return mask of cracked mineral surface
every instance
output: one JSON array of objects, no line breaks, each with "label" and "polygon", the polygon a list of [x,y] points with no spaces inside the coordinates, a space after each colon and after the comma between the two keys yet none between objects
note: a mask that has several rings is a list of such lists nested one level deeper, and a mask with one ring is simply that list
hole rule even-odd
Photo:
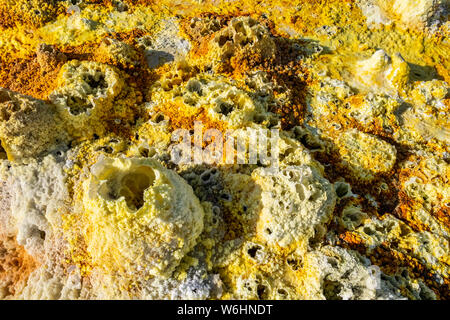
[{"label": "cracked mineral surface", "polygon": [[[446,0],[238,0],[234,1],[186,0],[99,0],[53,1],[0,0],[0,299],[450,299],[450,89],[450,1]],[[211,157],[198,162],[197,155],[209,150]],[[242,153],[241,146],[256,152]]]}]

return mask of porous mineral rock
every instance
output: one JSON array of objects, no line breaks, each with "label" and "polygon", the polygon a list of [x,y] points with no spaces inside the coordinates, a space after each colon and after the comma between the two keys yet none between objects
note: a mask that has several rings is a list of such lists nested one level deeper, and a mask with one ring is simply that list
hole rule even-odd
[{"label": "porous mineral rock", "polygon": [[84,233],[86,238],[87,249],[95,263],[107,269],[140,273],[144,276],[149,275],[169,277],[186,253],[192,249],[203,228],[203,209],[189,186],[175,173],[164,168],[155,161],[141,158],[129,159],[106,159],[96,163],[91,169],[91,176],[84,184],[83,206],[85,211],[83,219],[85,219]]},{"label": "porous mineral rock", "polygon": [[297,246],[304,248],[310,238],[323,232],[323,224],[329,221],[334,207],[335,195],[331,184],[320,176],[312,167],[303,166],[297,167],[285,167],[278,175],[273,176],[263,170],[256,170],[253,174],[254,179],[261,189],[261,210],[257,226],[257,232],[259,237],[270,246],[289,247]]},{"label": "porous mineral rock", "polygon": [[337,143],[342,159],[343,164],[356,176],[363,181],[372,179],[376,174],[387,173],[393,168],[396,160],[396,150],[394,146],[371,135],[355,130],[350,130],[341,135]]},{"label": "porous mineral rock", "polygon": [[58,116],[54,106],[28,96],[0,88],[0,138],[2,145],[9,159],[13,161],[21,161],[27,158],[31,158],[40,156],[54,149],[65,140],[65,134],[62,128],[62,122]]},{"label": "porous mineral rock", "polygon": [[445,7],[449,5],[448,0],[396,0],[394,1],[378,0],[375,2],[394,19],[396,19],[407,27],[416,28],[423,28],[430,25],[438,19],[439,19],[441,14],[444,14]]},{"label": "porous mineral rock", "polygon": [[131,46],[126,43],[110,38],[105,38],[102,42],[100,46],[98,54],[104,56],[108,60],[120,65],[124,67],[131,67],[136,66],[139,62],[139,56],[135,49]]},{"label": "porous mineral rock", "polygon": [[358,77],[358,84],[363,84],[367,89],[372,90],[401,92],[403,93],[405,88],[409,81],[409,77],[410,69],[408,65],[401,55],[397,53],[390,57],[382,50],[378,50],[369,58],[358,63],[357,69],[354,74]]},{"label": "porous mineral rock", "polygon": [[450,299],[450,112],[449,0],[301,0],[281,1],[235,0],[82,1],[0,0],[0,299],[284,299],[434,299]]},{"label": "porous mineral rock", "polygon": [[104,64],[94,62],[73,60],[65,64],[61,69],[58,87],[49,97],[56,107],[58,112],[65,121],[69,134],[75,138],[83,138],[90,137],[95,134],[100,135],[104,134],[108,120],[114,119],[115,120],[125,121],[133,117],[133,109],[126,105],[127,103],[132,104],[136,102],[136,98],[127,86],[125,82],[125,76],[117,68]]},{"label": "porous mineral rock", "polygon": [[222,69],[226,69],[229,65],[238,64],[240,59],[248,58],[252,58],[256,64],[273,59],[275,54],[276,49],[275,44],[268,30],[254,19],[249,17],[241,17],[239,18],[233,18],[225,28],[216,34],[213,41],[215,48],[214,55],[218,64]]}]

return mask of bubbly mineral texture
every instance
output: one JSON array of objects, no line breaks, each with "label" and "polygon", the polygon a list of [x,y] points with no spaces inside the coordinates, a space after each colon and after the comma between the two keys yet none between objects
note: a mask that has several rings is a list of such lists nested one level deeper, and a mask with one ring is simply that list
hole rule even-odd
[{"label": "bubbly mineral texture", "polygon": [[83,211],[84,232],[88,252],[94,263],[111,270],[120,270],[128,272],[142,272],[142,276],[152,275],[169,277],[184,255],[192,249],[203,228],[203,210],[191,187],[175,173],[163,168],[156,160],[133,158],[129,159],[101,159],[91,169],[91,178],[84,182]]},{"label": "bubbly mineral texture", "polygon": [[449,0],[276,0],[88,1],[0,0],[0,299],[450,299],[450,89]]},{"label": "bubbly mineral texture", "polygon": [[320,226],[329,220],[334,207],[334,192],[330,183],[318,175],[312,168],[304,166],[300,167],[289,166],[285,168],[276,176],[267,176],[263,170],[257,169],[253,173],[256,183],[261,189],[261,211],[257,227],[257,233],[261,240],[274,247],[299,247],[305,251],[306,244],[310,238],[321,231]]},{"label": "bubbly mineral texture", "polygon": [[59,143],[63,143],[66,139],[66,135],[62,127],[62,122],[56,111],[54,106],[47,104],[43,101],[11,91],[7,89],[0,88],[0,137],[2,146],[8,157],[11,161],[19,162],[27,158],[36,158],[56,148]]}]

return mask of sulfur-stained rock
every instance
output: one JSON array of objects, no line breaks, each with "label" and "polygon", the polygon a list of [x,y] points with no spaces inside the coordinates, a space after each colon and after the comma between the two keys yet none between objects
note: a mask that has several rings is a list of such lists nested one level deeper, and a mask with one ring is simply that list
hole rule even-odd
[{"label": "sulfur-stained rock", "polygon": [[182,179],[153,160],[141,158],[121,159],[111,159],[105,158],[92,166],[90,178],[83,183],[84,231],[88,251],[94,263],[107,270],[140,273],[144,276],[156,276],[169,277],[182,258],[195,245],[196,240],[203,228],[203,210],[191,189]]},{"label": "sulfur-stained rock", "polygon": [[132,92],[127,96],[129,90],[124,81],[124,75],[114,67],[94,62],[72,60],[64,65],[60,71],[59,88],[52,93],[49,98],[56,106],[58,112],[65,121],[69,134],[75,138],[90,138],[94,134],[100,135],[104,133],[107,120],[120,119],[122,122],[133,118],[131,108],[123,106],[126,102],[131,103],[136,103],[136,97]]},{"label": "sulfur-stained rock", "polygon": [[382,78],[382,74],[387,68],[389,64],[390,60],[389,56],[382,50],[377,50],[370,58],[360,63],[360,68],[358,74],[360,74],[362,79],[367,78],[366,82],[369,86],[379,81],[383,81],[385,79],[376,79],[378,78]]},{"label": "sulfur-stained rock", "polygon": [[368,217],[368,215],[364,212],[363,212],[361,207],[353,205],[350,205],[343,208],[341,215],[339,218],[339,222],[342,226],[348,230],[353,230],[359,226],[364,223],[364,222]]},{"label": "sulfur-stained rock", "polygon": [[267,275],[255,273],[237,277],[235,295],[236,299],[253,300],[261,299],[268,300],[293,300],[298,298],[294,288],[288,286],[279,279],[273,278]]},{"label": "sulfur-stained rock", "polygon": [[344,166],[356,176],[363,181],[369,181],[379,174],[388,173],[394,166],[396,159],[396,151],[395,147],[383,141],[372,135],[363,133],[357,130],[350,130],[341,134],[337,141],[337,147]]},{"label": "sulfur-stained rock", "polygon": [[[244,246],[240,258],[228,263],[227,273],[231,278],[231,284],[233,288],[231,297],[241,299],[277,299],[352,300],[381,299],[405,299],[398,285],[394,285],[386,280],[387,276],[375,265],[371,264],[369,260],[357,252],[339,247],[327,246],[302,254],[296,251],[286,256],[256,243],[249,243],[248,246]],[[432,291],[424,285],[424,290]],[[239,270],[239,265],[245,265]]]},{"label": "sulfur-stained rock", "polygon": [[13,27],[23,25],[38,27],[56,18],[57,8],[57,1],[52,0],[48,1],[40,0],[23,1],[7,0],[2,0],[0,3],[0,25],[4,27]]},{"label": "sulfur-stained rock", "polygon": [[369,219],[361,226],[354,233],[361,237],[363,244],[367,247],[368,253],[376,248],[388,243],[390,248],[404,255],[419,259],[425,266],[431,270],[435,270],[441,277],[448,279],[449,275],[445,266],[448,264],[449,260],[448,252],[449,248],[449,242],[444,238],[427,231],[415,232],[407,225],[401,221],[390,215],[387,215],[381,219]]},{"label": "sulfur-stained rock", "polygon": [[258,237],[269,245],[274,247],[289,248],[300,247],[305,250],[309,239],[315,236],[319,236],[323,231],[323,225],[329,221],[334,207],[335,199],[334,190],[329,182],[318,174],[313,168],[306,166],[293,166],[284,168],[278,175],[272,175],[267,171],[260,169],[255,170],[252,175],[256,183],[261,189],[261,207],[257,227]]},{"label": "sulfur-stained rock", "polygon": [[130,45],[121,41],[114,39],[110,38],[106,38],[102,40],[98,53],[97,54],[102,57],[116,65],[120,65],[127,68],[134,67],[138,65],[140,59],[138,54],[134,48]]},{"label": "sulfur-stained rock", "polygon": [[0,230],[9,235],[14,235],[18,244],[24,247],[27,252],[35,257],[41,257],[48,248],[45,244],[52,238],[53,232],[52,225],[57,225],[66,200],[67,200],[68,192],[66,184],[66,177],[63,171],[61,163],[57,161],[53,155],[48,155],[40,162],[32,160],[27,164],[12,164],[5,162],[0,163],[0,180],[5,182],[4,189],[10,196],[8,210],[2,213],[2,219],[5,223],[4,227],[8,226],[5,231],[0,228]]},{"label": "sulfur-stained rock", "polygon": [[370,261],[356,252],[337,247],[325,246],[321,249],[310,253],[305,256],[303,262],[306,275],[304,284],[308,294],[316,299],[339,300],[356,300],[379,299],[402,299],[401,294],[388,287],[381,278],[381,273],[378,267],[371,265]]},{"label": "sulfur-stained rock", "polygon": [[369,0],[358,0],[357,3],[366,19],[366,23],[369,28],[375,28],[381,25],[392,25],[392,20],[388,16],[386,12],[378,5],[377,1]]},{"label": "sulfur-stained rock", "polygon": [[54,46],[42,43],[38,47],[36,54],[37,56],[37,60],[41,68],[44,72],[48,72],[54,70],[60,64],[64,64],[67,60],[67,56],[63,53],[56,50]]},{"label": "sulfur-stained rock", "polygon": [[0,0],[0,299],[320,299],[450,299],[449,239],[450,235],[450,162],[448,29],[449,0],[303,0],[281,1],[239,0],[198,1]]},{"label": "sulfur-stained rock", "polygon": [[79,276],[74,278],[74,275],[66,275],[63,273],[57,274],[44,269],[45,268],[39,268],[30,274],[26,285],[22,292],[16,296],[20,299],[31,300],[76,300],[80,298],[81,286]]},{"label": "sulfur-stained rock", "polygon": [[440,15],[444,13],[445,7],[449,5],[448,0],[396,0],[394,1],[378,0],[376,2],[389,16],[398,21],[405,26],[413,28],[423,28],[429,26],[434,22],[439,19]]},{"label": "sulfur-stained rock", "polygon": [[399,127],[399,122],[395,114],[400,109],[400,104],[397,100],[387,95],[381,94],[368,93],[364,98],[362,102],[360,101],[358,96],[352,96],[347,99],[348,103],[348,112],[345,113],[363,126],[373,125],[384,128],[390,128],[390,129]]},{"label": "sulfur-stained rock", "polygon": [[402,139],[402,133],[406,136],[404,139],[411,138],[415,141],[428,141],[432,140],[447,146],[450,141],[450,129],[448,115],[449,106],[447,97],[450,87],[445,81],[434,80],[430,81],[417,83],[411,93],[411,101],[413,106],[401,114],[400,118],[402,119],[404,124],[402,128],[404,131],[399,133]]},{"label": "sulfur-stained rock", "polygon": [[366,90],[398,94],[404,94],[409,82],[410,69],[408,64],[398,52],[391,57],[389,57],[384,50],[377,50],[371,57],[365,60],[358,62],[355,71],[356,80],[354,84],[357,88],[362,88]]},{"label": "sulfur-stained rock", "polygon": [[3,147],[7,155],[10,160],[20,162],[27,158],[39,157],[51,151],[67,140],[62,127],[62,122],[58,116],[54,106],[37,99],[4,89],[0,89],[0,139]]},{"label": "sulfur-stained rock", "polygon": [[[146,279],[142,278],[138,280],[139,286],[132,292],[125,290],[127,285],[136,285],[131,282],[126,278],[119,278],[111,274],[98,273],[94,273],[90,278],[92,285],[89,290],[85,290],[90,299],[143,299],[160,300],[164,299],[168,300],[179,300],[184,297],[188,297],[192,300],[214,298],[221,295],[222,285],[221,281],[218,275],[203,273],[200,267],[195,270],[190,271],[183,280],[171,278],[164,279],[160,277]],[[83,298],[83,288],[81,292]]]},{"label": "sulfur-stained rock", "polygon": [[187,55],[191,47],[188,41],[181,36],[177,20],[172,18],[163,21],[163,27],[159,32],[150,36],[145,36],[137,40],[138,44],[144,51],[148,66],[151,68],[156,68],[162,65],[173,62],[177,60],[179,61],[184,59]]},{"label": "sulfur-stained rock", "polygon": [[37,266],[37,264],[33,257],[26,252],[23,247],[18,244],[13,237],[10,236],[0,235],[0,242],[0,299],[9,299],[22,290],[25,285],[30,274]]},{"label": "sulfur-stained rock", "polygon": [[276,50],[275,44],[268,30],[252,18],[248,17],[232,18],[227,27],[217,33],[214,38],[214,58],[217,62],[217,68],[225,70],[234,64],[236,67],[240,59],[247,58],[252,58],[255,64],[264,62],[274,58]]},{"label": "sulfur-stained rock", "polygon": [[440,203],[447,204],[450,200],[450,188],[449,184],[450,166],[445,160],[434,157],[425,157],[423,158],[419,158],[413,161],[402,164],[402,175],[400,179],[401,188],[410,199],[423,205],[424,208],[429,211],[438,211],[440,208]]},{"label": "sulfur-stained rock", "polygon": [[163,113],[157,112],[153,113],[150,111],[151,115],[151,119],[139,128],[138,133],[139,138],[131,147],[129,153],[130,156],[145,157],[161,157],[166,154],[167,154],[169,146],[171,142],[171,135],[167,118]]},{"label": "sulfur-stained rock", "polygon": [[404,59],[399,53],[397,53],[391,56],[391,65],[387,72],[386,77],[390,87],[397,89],[400,92],[404,94],[407,87],[409,81],[410,67]]},{"label": "sulfur-stained rock", "polygon": [[271,103],[275,104],[277,100],[269,98],[270,92],[255,91],[245,90],[242,85],[231,83],[222,77],[212,77],[206,74],[201,74],[196,77],[191,78],[185,83],[177,85],[173,89],[167,88],[164,82],[157,83],[152,89],[153,99],[158,102],[164,101],[184,105],[192,111],[205,109],[207,115],[211,120],[226,123],[230,129],[236,129],[251,126],[255,123],[264,126],[269,126],[277,123],[277,117],[268,110]]},{"label": "sulfur-stained rock", "polygon": [[414,88],[411,92],[411,97],[414,103],[419,106],[429,106],[434,107],[439,110],[440,109],[442,110],[446,108],[443,100],[447,97],[449,90],[449,85],[447,82],[440,80],[434,79],[430,81],[424,81],[418,82]]},{"label": "sulfur-stained rock", "polygon": [[120,92],[124,85],[117,72],[111,67],[93,62],[87,62],[71,61],[64,66],[61,72],[60,88],[53,93],[50,98],[58,107],[61,113],[66,113],[67,117],[72,117],[74,123],[77,119],[80,123],[78,116],[86,118],[102,111],[106,112],[111,105],[113,100]]}]

